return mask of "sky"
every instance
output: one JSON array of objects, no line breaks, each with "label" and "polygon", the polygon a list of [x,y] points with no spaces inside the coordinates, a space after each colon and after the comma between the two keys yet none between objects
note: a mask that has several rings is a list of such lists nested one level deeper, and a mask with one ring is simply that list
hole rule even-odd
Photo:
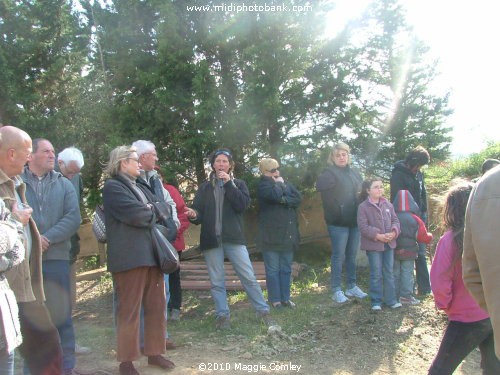
[{"label": "sky", "polygon": [[[450,91],[450,106],[455,113],[447,118],[446,125],[451,126],[453,139],[450,149],[455,158],[485,149],[488,141],[500,141],[500,128],[498,124],[500,115],[500,96],[498,92],[500,88],[500,55],[497,51],[500,32],[500,22],[498,18],[500,3],[494,0],[459,1],[447,0],[399,0],[407,10],[407,20],[409,25],[413,26],[418,37],[430,47],[429,60],[438,59],[441,74],[436,80],[435,85],[437,94]],[[337,14],[342,13],[345,20],[359,15],[370,0],[337,0]]]}]

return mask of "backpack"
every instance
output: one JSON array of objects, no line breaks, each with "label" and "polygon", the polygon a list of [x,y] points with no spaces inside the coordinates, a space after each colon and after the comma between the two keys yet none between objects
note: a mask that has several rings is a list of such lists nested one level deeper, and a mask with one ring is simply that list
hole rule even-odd
[{"label": "backpack", "polygon": [[104,209],[102,205],[97,205],[93,216],[92,229],[96,238],[98,242],[102,243],[106,243],[107,240],[106,235],[106,229],[105,222]]}]

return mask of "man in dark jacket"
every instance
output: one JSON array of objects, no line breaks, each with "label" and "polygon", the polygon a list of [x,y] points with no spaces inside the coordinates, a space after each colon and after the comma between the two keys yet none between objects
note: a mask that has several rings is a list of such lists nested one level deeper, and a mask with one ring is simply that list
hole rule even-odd
[{"label": "man in dark jacket", "polygon": [[[430,160],[429,152],[421,146],[417,146],[416,148],[409,152],[405,159],[395,163],[391,176],[390,182],[391,194],[391,201],[393,201],[399,190],[408,190],[414,199],[418,206],[420,211],[419,216],[427,224],[427,196],[423,174],[421,171],[422,166],[427,165]],[[428,267],[426,257],[426,245],[423,243],[419,243],[419,249],[417,258],[415,261],[417,286],[419,295],[423,295],[431,293]]]},{"label": "man in dark jacket", "polygon": [[225,285],[224,256],[230,260],[257,314],[268,326],[275,325],[269,314],[269,307],[265,301],[259,284],[256,279],[246,246],[246,242],[243,229],[243,212],[248,208],[250,201],[249,191],[244,181],[233,178],[232,172],[234,165],[231,152],[226,149],[221,149],[214,152],[210,161],[213,170],[208,180],[201,184],[195,197],[192,208],[186,208],[186,213],[191,222],[195,224],[201,224],[200,247],[205,258],[211,283],[211,294],[216,306],[216,329],[230,329],[230,314]]}]

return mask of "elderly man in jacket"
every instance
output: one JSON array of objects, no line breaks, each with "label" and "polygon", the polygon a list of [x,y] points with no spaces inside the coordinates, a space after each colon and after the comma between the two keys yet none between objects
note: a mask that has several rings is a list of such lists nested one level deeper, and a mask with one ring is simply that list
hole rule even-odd
[{"label": "elderly man in jacket", "polygon": [[71,238],[78,229],[81,221],[79,206],[75,190],[70,181],[54,170],[55,162],[55,153],[52,145],[47,139],[34,139],[33,144],[33,150],[28,161],[28,165],[23,172],[22,177],[26,185],[26,199],[33,209],[32,215],[40,231],[43,254],[43,269],[44,289],[48,308],[52,319],[58,330],[63,351],[63,374],[72,374],[75,366],[75,338],[71,312],[72,308],[70,288],[70,261]]},{"label": "elderly man in jacket", "polygon": [[500,360],[500,233],[497,220],[500,212],[500,165],[485,174],[476,185],[470,196],[466,212],[463,249],[463,279],[466,287],[481,307],[489,313],[494,333],[496,355]]},{"label": "elderly man in jacket", "polygon": [[12,212],[13,216],[24,225],[24,235],[22,239],[25,249],[25,259],[21,264],[8,271],[6,275],[10,285],[15,294],[18,305],[21,330],[23,342],[19,349],[31,374],[60,374],[62,370],[62,353],[58,333],[51,320],[48,310],[44,303],[44,295],[42,275],[42,251],[39,232],[31,215],[31,209],[20,210],[21,204],[26,202],[25,193],[26,187],[20,176],[32,150],[32,141],[29,135],[20,129],[12,126],[1,126],[0,131],[0,194],[6,205]]}]

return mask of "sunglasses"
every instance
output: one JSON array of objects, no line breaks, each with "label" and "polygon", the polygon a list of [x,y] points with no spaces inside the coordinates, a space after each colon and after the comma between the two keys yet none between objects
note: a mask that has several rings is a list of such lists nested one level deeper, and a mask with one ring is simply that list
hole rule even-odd
[{"label": "sunglasses", "polygon": [[271,173],[275,173],[280,170],[279,169],[279,168],[274,168],[270,170],[267,171]]},{"label": "sunglasses", "polygon": [[231,153],[229,151],[223,150],[217,150],[216,152],[215,150],[214,156],[216,157],[222,154],[223,155],[227,156],[228,157],[232,157]]}]

